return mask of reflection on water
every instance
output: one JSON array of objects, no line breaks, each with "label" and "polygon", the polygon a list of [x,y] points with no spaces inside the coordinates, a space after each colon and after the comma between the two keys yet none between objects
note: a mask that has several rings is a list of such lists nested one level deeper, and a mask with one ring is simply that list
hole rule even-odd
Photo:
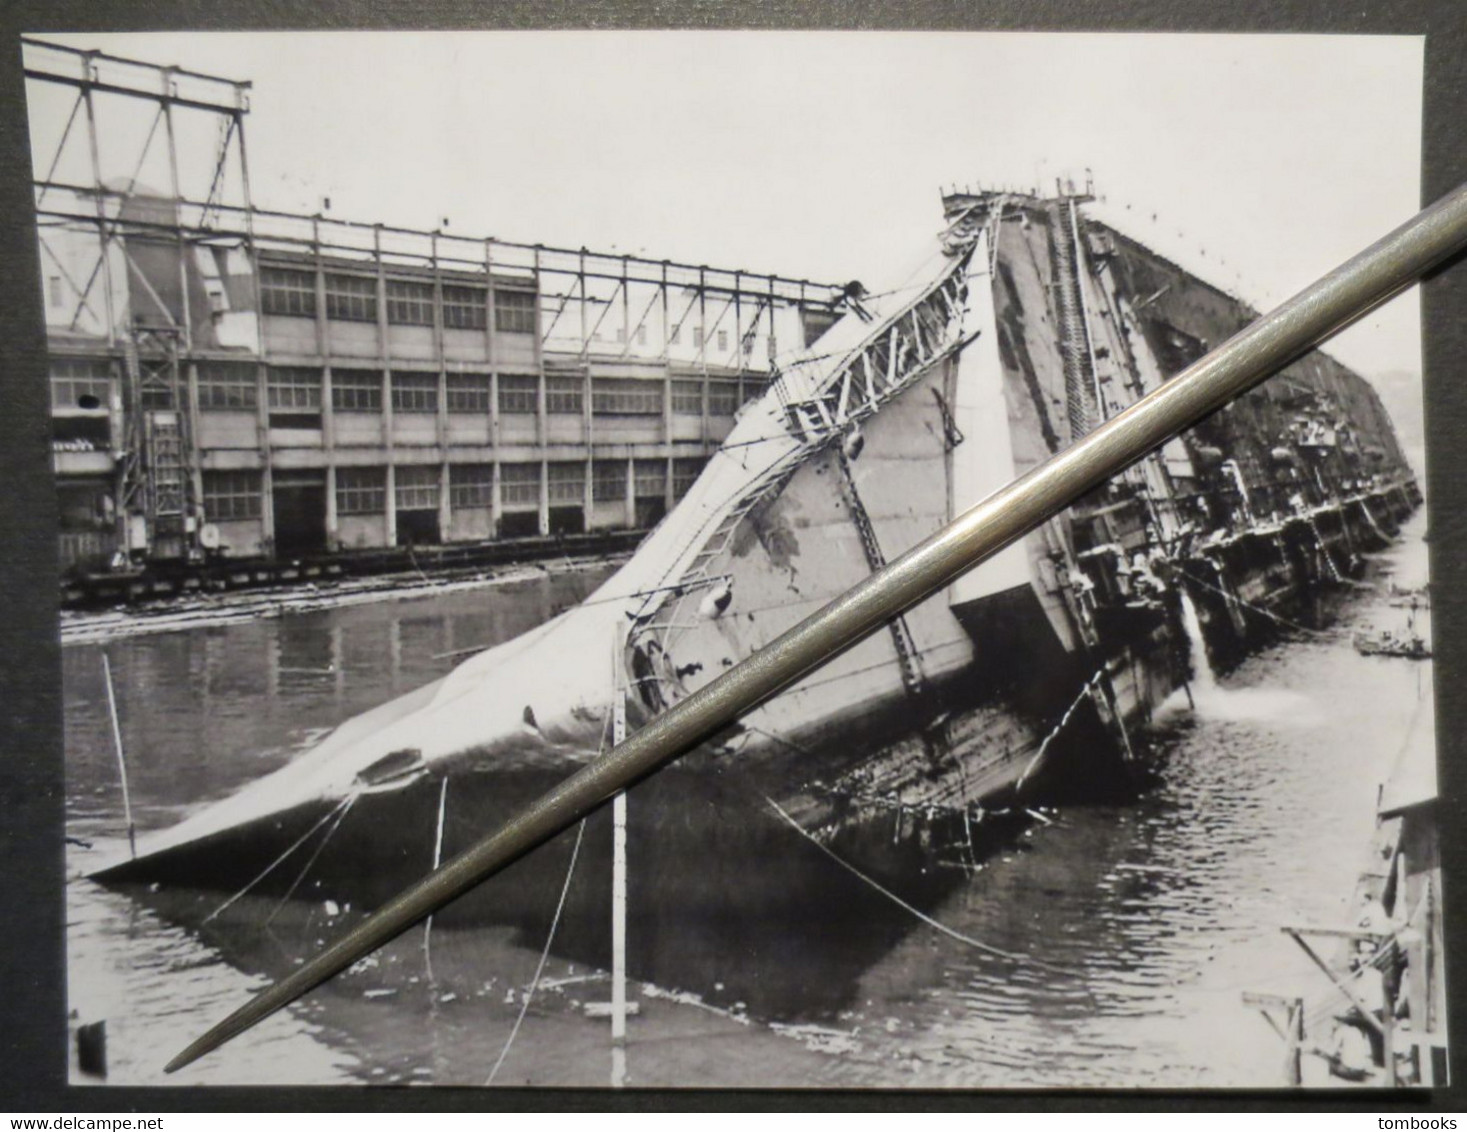
[{"label": "reflection on water", "polygon": [[[899,1066],[913,1083],[932,1085],[1280,1085],[1281,1045],[1263,1020],[1239,1002],[1243,990],[1316,996],[1322,990],[1320,974],[1279,930],[1283,924],[1338,923],[1367,853],[1377,785],[1390,771],[1416,713],[1430,710],[1430,665],[1359,656],[1349,643],[1352,629],[1381,615],[1383,593],[1353,596],[1332,630],[1280,643],[1249,660],[1198,698],[1195,714],[1175,699],[1157,729],[1165,764],[1158,786],[1130,806],[1067,807],[1052,826],[1032,829],[1024,850],[987,867],[937,915],[962,932],[1054,965],[1050,969],[994,962],[933,933],[916,934],[868,973],[863,1001],[848,1023],[890,1029],[895,1049],[867,1045],[832,1068],[832,1081],[855,1085],[887,1078]],[[1425,579],[1425,546],[1415,542],[1391,556],[1401,585]]]},{"label": "reflection on water", "polygon": [[[279,767],[342,720],[441,676],[463,659],[462,651],[512,638],[579,601],[609,574],[610,567],[562,573],[425,599],[348,606],[263,620],[121,639],[106,646],[115,685],[134,816],[139,831],[163,827]],[[76,878],[68,887],[68,993],[78,1021],[107,1019],[109,1079],[117,1083],[324,1082],[379,1078],[357,1058],[313,1040],[318,1002],[270,1020],[267,1031],[229,1059],[209,1059],[173,1078],[161,1077],[161,1063],[211,1019],[221,1016],[265,981],[220,962],[218,952],[118,895]],[[73,645],[63,650],[67,833],[84,844],[70,846],[69,871],[77,875],[105,856],[123,835],[121,792],[99,644]]]},{"label": "reflection on water", "polygon": [[[511,639],[576,603],[611,572],[598,567],[428,598],[314,611],[265,620],[123,639],[106,646],[116,687],[136,819],[140,829],[170,825],[185,811],[222,797],[279,766],[344,719],[438,678],[464,659],[464,651]],[[69,819],[82,822],[116,812],[120,797],[99,644],[66,647],[63,662]]]},{"label": "reflection on water", "polygon": [[[118,1083],[171,1083],[183,1085],[269,1082],[283,1084],[350,1082],[360,1071],[359,1061],[348,1050],[318,1040],[322,1029],[311,1020],[316,1008],[279,1014],[241,1038],[239,1057],[202,1062],[173,1078],[163,1078],[160,1067],[208,1019],[219,1019],[265,985],[264,979],[247,977],[219,960],[216,953],[183,930],[164,923],[125,897],[83,882],[69,884],[67,908],[68,986],[70,1004],[78,1023],[106,1020],[108,1080]],[[92,1083],[94,1079],[75,1074],[75,1083]]]},{"label": "reflection on water", "polygon": [[[642,1083],[868,1086],[1269,1086],[1281,1083],[1281,1046],[1239,992],[1317,993],[1319,975],[1278,929],[1284,923],[1338,923],[1368,847],[1376,785],[1386,776],[1415,713],[1429,709],[1430,664],[1357,655],[1349,635],[1390,611],[1383,590],[1345,594],[1341,620],[1329,630],[1281,641],[1195,694],[1195,712],[1180,695],[1161,715],[1153,743],[1163,763],[1157,786],[1129,805],[1074,806],[1049,815],[990,858],[932,912],[952,931],[1021,957],[1005,959],[910,919],[895,945],[861,974],[843,1007],[792,995],[777,1033],[651,1002],[631,1032],[632,1078]],[[444,673],[454,650],[514,636],[588,590],[597,578],[582,574],[420,601],[346,608],[263,622],[126,640],[111,645],[139,826],[155,827],[276,767],[332,723]],[[511,1026],[536,956],[491,930],[435,932],[432,987],[416,941],[401,942],[374,970],[338,984],[229,1057],[203,1061],[201,1069],[253,1080],[482,1081]],[[72,1002],[90,1016],[128,1014],[113,1048],[175,1047],[239,999],[251,979],[220,962],[211,947],[83,881],[71,886]],[[66,650],[68,830],[82,837],[117,836],[120,805],[97,647]],[[554,959],[546,973],[565,982],[542,996],[518,1039],[520,1069],[502,1081],[602,1084],[606,1031],[580,1014],[581,1001],[607,997],[594,972]],[[114,1080],[153,1078],[162,1050],[113,1054]],[[1424,579],[1424,545],[1407,542],[1386,564],[1402,586]],[[317,909],[295,935],[325,934]]]},{"label": "reflection on water", "polygon": [[[1236,1085],[1280,1082],[1281,1049],[1262,1019],[1240,1007],[1241,990],[1317,994],[1319,976],[1278,929],[1284,923],[1339,923],[1372,827],[1373,794],[1408,723],[1415,696],[1414,672],[1366,672],[1351,652],[1334,643],[1283,646],[1247,665],[1193,716],[1175,716],[1169,725],[1167,767],[1160,786],[1130,807],[1070,807],[1054,826],[1034,831],[1025,851],[993,864],[938,914],[958,930],[1084,974],[1065,978],[1045,969],[995,963],[936,939],[912,939],[869,974],[868,1004],[853,1021],[876,1021],[905,1001],[900,1026],[925,1081],[950,1085],[973,1082],[976,1062],[983,1083]],[[1328,700],[1337,707],[1351,695],[1382,708],[1379,714],[1328,712],[1319,692],[1286,686],[1302,673],[1332,677]],[[918,958],[933,975],[913,1004],[902,969]],[[846,1064],[840,1079],[861,1082],[865,1067]]]}]

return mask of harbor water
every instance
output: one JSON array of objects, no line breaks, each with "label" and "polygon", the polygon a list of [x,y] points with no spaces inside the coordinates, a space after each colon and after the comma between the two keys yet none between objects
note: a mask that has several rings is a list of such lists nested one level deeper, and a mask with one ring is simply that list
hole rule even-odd
[{"label": "harbor water", "polygon": [[[894,899],[878,931],[895,941],[835,996],[820,986],[821,955],[787,955],[811,990],[758,1015],[719,1001],[720,971],[707,970],[700,985],[630,988],[637,1011],[628,1023],[627,1078],[631,1085],[838,1087],[1274,1087],[1282,1084],[1282,1045],[1242,992],[1318,996],[1322,978],[1280,927],[1340,923],[1371,838],[1376,796],[1417,713],[1430,710],[1431,663],[1357,654],[1351,636],[1358,629],[1399,628],[1406,615],[1390,591],[1425,583],[1424,514],[1396,547],[1372,561],[1365,585],[1337,591],[1328,628],[1287,627],[1263,651],[1168,702],[1147,739],[1155,781],[1134,799],[1037,811],[1020,835],[996,848],[920,920]],[[439,676],[471,649],[511,638],[579,600],[611,571],[605,566],[542,573],[446,592],[86,641],[65,647],[69,1000],[74,1022],[107,1021],[109,1083],[369,1083],[606,1085],[611,1064],[605,971],[550,954],[536,983],[542,948],[503,929],[450,927],[416,931],[175,1079],[160,1074],[166,1059],[270,977],[290,969],[338,931],[349,912],[319,901],[241,902],[232,910],[267,926],[244,942],[170,923],[144,902],[84,880],[89,865],[126,839],[102,652],[113,672],[134,820],[140,831],[166,826],[285,763],[338,721]]]}]

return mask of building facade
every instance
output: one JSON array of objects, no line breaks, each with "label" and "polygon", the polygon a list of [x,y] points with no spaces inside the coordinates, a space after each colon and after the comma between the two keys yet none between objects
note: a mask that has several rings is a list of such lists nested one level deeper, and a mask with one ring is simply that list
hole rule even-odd
[{"label": "building facade", "polygon": [[[224,120],[215,183],[205,201],[112,178],[94,163],[90,182],[37,183],[63,566],[80,572],[136,567],[147,562],[309,557],[385,547],[474,542],[651,527],[687,489],[746,401],[766,390],[781,352],[802,347],[834,319],[841,288],[777,276],[267,211],[249,201],[247,176],[232,202],[222,190],[223,173],[244,169],[245,84],[170,70],[175,86],[123,80],[142,64],[28,42],[32,77],[74,90],[93,133],[105,122],[93,109],[104,97],[158,103],[160,114],[213,112]],[[178,91],[180,73],[203,90]]]}]

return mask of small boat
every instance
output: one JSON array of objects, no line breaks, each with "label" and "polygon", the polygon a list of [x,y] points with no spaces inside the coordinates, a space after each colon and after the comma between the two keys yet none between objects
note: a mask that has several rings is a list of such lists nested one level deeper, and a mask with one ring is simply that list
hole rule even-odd
[{"label": "small boat", "polygon": [[1363,631],[1355,634],[1353,644],[1358,653],[1369,656],[1387,656],[1418,660],[1432,658],[1431,644],[1418,634],[1414,633],[1399,635],[1390,630],[1372,631]]}]

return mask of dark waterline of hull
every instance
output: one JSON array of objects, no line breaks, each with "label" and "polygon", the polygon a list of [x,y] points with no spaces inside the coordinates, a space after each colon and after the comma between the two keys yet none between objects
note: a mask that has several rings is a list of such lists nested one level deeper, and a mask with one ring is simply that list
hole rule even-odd
[{"label": "dark waterline of hull", "polygon": [[[963,1030],[958,1040],[933,1047],[936,1036],[955,1025],[944,1017],[958,1002],[992,1019],[1014,1040],[1040,1022],[1078,1042],[1066,1058],[1048,1065],[1048,1080],[1083,1082],[1087,1065],[1093,1080],[1123,1080],[1128,1067],[1148,1063],[1148,1040],[1090,1055],[1080,1033],[1089,1026],[1102,1033],[1126,1018],[1150,1017],[1156,1034],[1170,1033],[1179,992],[1150,967],[1185,969],[1196,953],[1189,940],[1215,909],[1199,908],[1186,898],[1193,888],[1200,898],[1213,888],[1218,854],[1210,854],[1184,883],[1165,858],[1168,845],[1190,845],[1198,831],[1184,825],[1173,828],[1179,793],[1196,788],[1189,780],[1204,768],[1211,782],[1185,819],[1205,824],[1223,811],[1229,820],[1246,820],[1285,806],[1286,798],[1269,798],[1269,805],[1239,806],[1235,794],[1257,796],[1261,785],[1265,796],[1288,784],[1296,763],[1317,762],[1323,753],[1290,754],[1288,727],[1266,712],[1257,720],[1210,718],[1203,711],[1195,721],[1172,725],[1162,737],[1170,756],[1160,787],[1130,807],[1081,807],[1063,812],[1054,827],[1036,826],[1016,845],[1001,845],[977,873],[951,872],[929,894],[909,893],[943,921],[999,946],[1007,945],[1077,974],[1064,978],[1032,968],[992,963],[917,924],[907,915],[831,880],[825,886],[829,900],[809,901],[808,892],[820,886],[817,861],[799,862],[798,853],[771,832],[754,833],[739,827],[739,839],[751,846],[765,840],[769,852],[795,853],[792,878],[807,871],[816,884],[794,886],[806,892],[806,904],[792,911],[824,925],[824,939],[781,945],[777,936],[753,969],[774,969],[777,976],[760,987],[781,1016],[867,1032],[886,1027],[893,1039],[861,1046],[859,1055],[828,1066],[826,1083],[870,1083],[889,1079],[878,1048],[907,1049],[928,1083],[974,1083],[984,1069],[1007,1062],[1000,1039],[974,1043],[972,1031]],[[647,871],[666,867],[657,884],[687,887],[701,874],[736,892],[741,886],[755,891],[735,853],[722,860],[688,860],[634,844],[633,857]],[[1245,681],[1256,679],[1248,670],[1264,670],[1263,684],[1298,682],[1290,659],[1299,668],[1326,663],[1347,669],[1360,658],[1341,657],[1327,641],[1297,641],[1269,651],[1239,671]],[[228,914],[203,931],[205,939],[246,970],[269,973],[290,958],[263,959],[272,950],[232,930]],[[160,654],[185,662],[183,682],[209,672],[208,665],[195,666],[198,645],[181,649],[137,649],[120,667],[125,673],[155,677],[168,673]],[[276,691],[283,709],[294,699],[308,721],[313,698],[334,673],[290,672],[279,661]],[[422,627],[397,626],[398,651],[383,649],[383,675],[414,666],[402,662],[426,654]],[[1217,741],[1259,751],[1259,766],[1240,765],[1241,779],[1216,778]],[[364,633],[366,624],[383,625],[380,612],[360,621],[328,617],[316,628],[335,649]],[[542,899],[539,911],[542,924],[561,881],[567,845],[563,843],[532,887]],[[114,790],[105,774],[109,750],[87,750],[97,771],[88,789],[72,790],[74,819],[90,797],[102,797]],[[710,997],[749,1002],[743,988],[730,985],[711,959],[689,963],[694,976],[700,966]],[[325,930],[321,905],[300,902],[310,923],[297,943],[307,950]],[[664,931],[645,904],[638,906],[633,921],[648,947]],[[1234,832],[1221,843],[1258,853],[1270,830]],[[1167,919],[1140,945],[1144,919],[1132,920],[1149,906],[1167,910]],[[725,945],[739,926],[711,917],[704,926],[709,938]],[[70,697],[69,710],[96,727],[96,704]],[[1248,934],[1236,926],[1206,929],[1210,941],[1233,941]],[[154,824],[165,824],[173,810],[154,794],[149,812]],[[582,867],[586,884],[601,885],[600,867],[591,853]],[[233,910],[244,920],[274,903],[247,900]],[[586,956],[601,946],[601,930],[589,922],[585,928]],[[1352,794],[1370,795],[1367,772],[1353,776]],[[169,750],[181,760],[192,750],[182,732]],[[200,908],[217,906],[218,895],[195,896],[194,920]],[[289,911],[277,917],[271,932],[277,938],[293,920]],[[287,627],[288,648],[304,648],[306,636]],[[424,827],[424,844],[431,844],[432,814],[412,819]],[[750,919],[771,915],[775,906],[747,905]],[[565,947],[572,948],[581,929],[566,923]],[[537,948],[543,933],[526,929],[524,942]],[[1190,747],[1200,742],[1208,757],[1200,765]],[[1403,699],[1402,690],[1380,689],[1383,698]],[[455,938],[450,919],[444,918],[443,940]],[[1307,672],[1303,684],[1310,696],[1319,694]],[[451,621],[456,615],[452,601],[440,613]],[[939,999],[918,987],[946,988]],[[1247,1028],[1231,1008],[1223,1016]],[[1149,841],[1138,845],[1136,835],[1150,829]],[[965,970],[974,982],[965,990],[960,980]],[[390,645],[395,634],[387,631],[376,638]],[[94,826],[83,819],[72,823],[77,830]],[[587,836],[599,842],[605,833],[593,829]],[[872,1017],[883,1008],[894,1011],[884,1019]],[[256,703],[246,710],[269,717]],[[82,650],[68,650],[69,666]],[[421,611],[397,610],[415,620]],[[186,908],[169,911],[187,920]],[[1240,875],[1223,879],[1247,885]],[[760,828],[767,815],[751,819]],[[1276,887],[1265,878],[1265,893]],[[1205,1071],[1189,1070],[1205,1081]]]}]

